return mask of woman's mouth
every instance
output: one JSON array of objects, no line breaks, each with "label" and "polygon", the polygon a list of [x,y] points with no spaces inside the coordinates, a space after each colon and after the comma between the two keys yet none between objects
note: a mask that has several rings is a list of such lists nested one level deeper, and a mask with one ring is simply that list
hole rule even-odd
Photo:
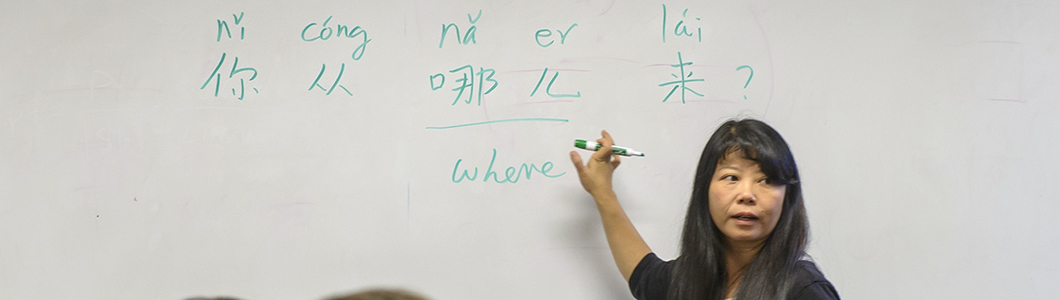
[{"label": "woman's mouth", "polygon": [[737,225],[745,226],[743,225],[753,225],[759,218],[752,213],[746,212],[741,212],[743,213],[738,213],[732,216]]}]

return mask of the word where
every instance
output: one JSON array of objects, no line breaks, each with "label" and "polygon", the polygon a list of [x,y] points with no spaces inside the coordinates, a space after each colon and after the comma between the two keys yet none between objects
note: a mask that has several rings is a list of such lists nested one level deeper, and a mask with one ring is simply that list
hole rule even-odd
[{"label": "the word where", "polygon": [[[552,171],[554,164],[550,161],[546,161],[539,167],[534,164],[523,163],[517,168],[513,166],[507,167],[504,171],[503,181],[498,173],[493,170],[497,155],[497,150],[493,149],[492,157],[483,177],[481,182],[490,182],[491,176],[493,182],[500,183],[517,183],[525,173],[526,180],[530,180],[532,174],[539,173],[548,178],[556,178],[565,175],[566,172],[558,174],[548,174]],[[459,183],[465,180],[472,182],[479,178],[479,167],[473,167],[471,174],[466,168],[461,171],[460,165],[463,159],[458,159],[455,164],[451,178],[453,183]]]}]

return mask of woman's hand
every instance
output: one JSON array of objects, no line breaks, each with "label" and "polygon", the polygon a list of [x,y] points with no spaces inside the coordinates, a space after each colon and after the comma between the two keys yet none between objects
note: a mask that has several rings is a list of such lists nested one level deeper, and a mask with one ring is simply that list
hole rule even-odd
[{"label": "woman's hand", "polygon": [[571,159],[577,170],[583,188],[595,198],[599,198],[600,195],[613,194],[612,183],[612,175],[614,171],[620,164],[620,159],[617,155],[612,153],[613,140],[605,129],[602,133],[602,138],[595,140],[602,147],[591,155],[587,164],[584,164],[580,156],[575,150],[570,152]]}]

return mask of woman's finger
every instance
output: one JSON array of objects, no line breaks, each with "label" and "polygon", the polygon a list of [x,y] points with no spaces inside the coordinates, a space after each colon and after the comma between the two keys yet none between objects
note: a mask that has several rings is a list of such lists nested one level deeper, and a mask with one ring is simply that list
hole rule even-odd
[{"label": "woman's finger", "polygon": [[576,151],[572,151],[569,153],[572,162],[579,173],[582,173],[585,167],[581,158]]},{"label": "woman's finger", "polygon": [[606,130],[602,130],[601,135],[602,133],[603,138],[609,141],[612,145],[614,144],[614,140]]},{"label": "woman's finger", "polygon": [[600,138],[595,141],[601,146],[593,155],[593,159],[603,162],[609,162],[612,155],[612,149],[613,141],[609,134],[607,134],[606,130],[602,130],[601,134],[604,136]]}]

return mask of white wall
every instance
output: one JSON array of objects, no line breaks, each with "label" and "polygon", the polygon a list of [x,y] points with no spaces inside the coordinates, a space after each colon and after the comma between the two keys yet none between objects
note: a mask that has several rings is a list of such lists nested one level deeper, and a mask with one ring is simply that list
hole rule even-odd
[{"label": "white wall", "polygon": [[[140,1],[4,1],[0,13],[0,299],[181,299],[188,296],[228,294],[248,299],[309,299],[378,285],[406,287],[442,299],[631,299],[613,264],[592,201],[581,189],[566,154],[575,138],[596,138],[600,129],[610,130],[619,143],[649,154],[624,160],[615,181],[625,208],[653,249],[664,258],[675,258],[696,159],[710,133],[726,118],[752,116],[774,125],[791,144],[802,173],[813,236],[809,252],[845,299],[1047,299],[1060,292],[1058,189],[1060,110],[1060,5],[1051,1],[522,1],[505,4],[497,1],[291,1],[284,3],[185,1],[147,3]],[[453,102],[463,65],[492,70],[498,87],[470,104]],[[361,37],[303,41],[302,30],[331,16],[330,25],[362,26],[370,39],[358,61],[352,57]],[[512,183],[482,182],[495,150],[494,169],[503,180],[505,167],[531,164],[552,169]],[[664,103],[680,54],[694,80],[682,104],[678,92]],[[439,43],[442,24],[456,23],[463,35],[479,11],[474,44]],[[205,83],[224,53],[218,96]],[[320,87],[329,89],[341,67],[344,73],[335,91],[308,90],[325,65]],[[550,29],[555,42],[544,48],[533,38],[539,29]],[[453,172],[478,167],[478,178],[455,183]],[[229,78],[236,56],[241,68],[254,68],[259,75],[252,81],[248,70]],[[217,20],[226,21],[234,37],[217,39]],[[581,96],[552,98],[545,91],[553,74],[559,74],[551,93]],[[672,28],[682,20],[693,36],[675,36]],[[432,91],[434,74],[445,75],[445,84]],[[231,94],[244,79],[243,100]],[[534,97],[530,97],[545,68],[549,70]]]}]

